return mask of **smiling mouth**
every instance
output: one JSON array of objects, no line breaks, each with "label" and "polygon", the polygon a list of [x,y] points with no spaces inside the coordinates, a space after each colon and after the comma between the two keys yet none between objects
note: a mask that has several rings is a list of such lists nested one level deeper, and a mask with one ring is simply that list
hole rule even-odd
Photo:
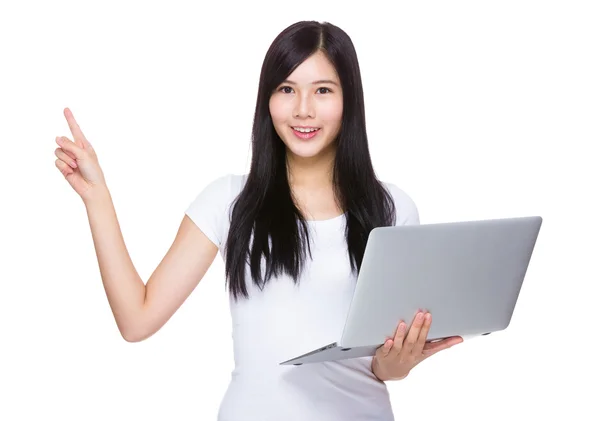
[{"label": "smiling mouth", "polygon": [[314,137],[319,133],[320,129],[321,128],[313,127],[291,127],[292,130],[296,137],[300,138],[301,139],[310,139]]},{"label": "smiling mouth", "polygon": [[319,130],[321,128],[315,127],[308,127],[296,126],[292,126],[292,129],[304,133],[308,133],[310,132]]}]

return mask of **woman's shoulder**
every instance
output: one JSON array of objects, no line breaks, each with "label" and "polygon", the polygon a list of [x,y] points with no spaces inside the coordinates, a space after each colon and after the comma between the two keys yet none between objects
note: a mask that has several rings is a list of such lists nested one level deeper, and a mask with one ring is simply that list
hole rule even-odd
[{"label": "woman's shoulder", "polygon": [[238,195],[242,190],[247,178],[247,174],[227,173],[224,173],[206,181],[200,191],[209,192],[222,197],[225,199],[232,198]]},{"label": "woman's shoulder", "polygon": [[228,208],[242,190],[247,177],[246,174],[225,173],[199,183],[198,191],[195,193],[195,197],[187,211],[199,212],[208,209],[213,209],[217,212],[226,212]]},{"label": "woman's shoulder", "polygon": [[232,203],[241,191],[246,179],[246,175],[240,174],[227,173],[215,177],[201,184],[199,191],[187,208],[185,212],[192,220],[211,240],[215,244],[220,247],[225,237],[229,219],[225,217],[230,213]]},{"label": "woman's shoulder", "polygon": [[382,183],[386,188],[392,197],[396,208],[396,225],[411,225],[420,223],[419,212],[416,204],[412,197],[403,189],[394,183],[390,182],[382,181]]},{"label": "woman's shoulder", "polygon": [[247,178],[248,174],[230,173],[224,173],[214,177],[210,182],[212,184],[216,183],[222,186],[229,186],[242,185]]}]

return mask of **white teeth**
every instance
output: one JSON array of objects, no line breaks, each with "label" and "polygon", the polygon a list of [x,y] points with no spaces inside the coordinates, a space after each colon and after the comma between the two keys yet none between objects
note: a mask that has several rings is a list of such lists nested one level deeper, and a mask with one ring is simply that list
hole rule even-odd
[{"label": "white teeth", "polygon": [[318,128],[304,128],[294,127],[294,130],[296,130],[300,132],[307,133],[312,132],[318,130]]}]

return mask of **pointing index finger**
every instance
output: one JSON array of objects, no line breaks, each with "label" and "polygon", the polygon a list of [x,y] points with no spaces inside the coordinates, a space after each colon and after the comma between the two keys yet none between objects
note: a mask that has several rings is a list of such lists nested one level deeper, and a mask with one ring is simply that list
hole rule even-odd
[{"label": "pointing index finger", "polygon": [[70,109],[65,107],[64,111],[65,119],[66,117],[71,132],[72,132],[75,142],[81,147],[86,147],[89,143],[85,137],[83,133],[75,119]]}]

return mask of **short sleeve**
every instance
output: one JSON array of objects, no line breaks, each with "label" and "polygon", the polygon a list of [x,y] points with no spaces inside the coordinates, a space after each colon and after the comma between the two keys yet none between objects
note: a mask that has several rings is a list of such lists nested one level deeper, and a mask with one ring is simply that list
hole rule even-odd
[{"label": "short sleeve", "polygon": [[394,184],[390,183],[385,183],[385,184],[393,198],[396,208],[396,225],[420,225],[420,218],[417,206],[411,197],[403,190]]},{"label": "short sleeve", "polygon": [[206,185],[190,204],[186,210],[185,213],[214,244],[220,248],[224,239],[224,235],[228,222],[229,208],[233,199],[232,194],[232,174],[227,174],[211,181],[208,185]]}]

